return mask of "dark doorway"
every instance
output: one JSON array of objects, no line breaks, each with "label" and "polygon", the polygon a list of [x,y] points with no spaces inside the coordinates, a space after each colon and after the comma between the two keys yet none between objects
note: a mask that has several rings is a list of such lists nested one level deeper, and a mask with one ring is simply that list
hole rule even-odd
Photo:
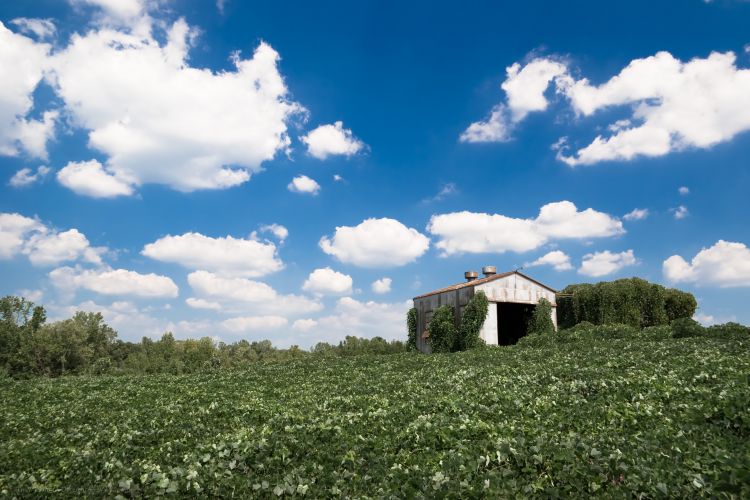
[{"label": "dark doorway", "polygon": [[528,325],[532,315],[535,305],[514,303],[497,303],[498,333],[498,345],[511,345],[516,343],[519,339],[527,334]]}]

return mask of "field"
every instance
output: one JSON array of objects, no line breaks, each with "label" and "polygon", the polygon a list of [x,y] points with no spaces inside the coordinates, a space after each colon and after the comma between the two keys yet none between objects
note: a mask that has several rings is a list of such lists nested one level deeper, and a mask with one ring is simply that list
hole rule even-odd
[{"label": "field", "polygon": [[564,343],[539,347],[489,348],[455,354],[427,356],[412,354],[305,360],[189,375],[69,377],[0,382],[0,496],[93,497],[176,495],[354,497],[604,496],[611,497],[748,497],[750,493],[750,340],[700,338],[658,340],[608,340]]}]

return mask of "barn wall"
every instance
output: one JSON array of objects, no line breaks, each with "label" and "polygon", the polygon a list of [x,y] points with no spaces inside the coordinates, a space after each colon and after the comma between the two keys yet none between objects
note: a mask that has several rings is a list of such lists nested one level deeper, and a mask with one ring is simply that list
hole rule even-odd
[{"label": "barn wall", "polygon": [[435,310],[440,307],[447,305],[454,308],[454,316],[456,320],[456,326],[458,327],[461,315],[465,306],[474,295],[474,291],[473,287],[468,287],[457,290],[454,290],[432,295],[424,298],[414,299],[414,306],[417,310],[418,315],[417,324],[417,348],[424,353],[431,353],[431,347],[429,343],[429,339],[422,339],[423,332],[429,329],[429,323]]}]

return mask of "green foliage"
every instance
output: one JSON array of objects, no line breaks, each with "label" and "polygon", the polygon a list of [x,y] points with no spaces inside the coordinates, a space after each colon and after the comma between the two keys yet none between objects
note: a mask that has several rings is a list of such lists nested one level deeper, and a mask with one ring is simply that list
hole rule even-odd
[{"label": "green foliage", "polygon": [[692,294],[675,289],[666,289],[663,291],[665,302],[665,310],[668,322],[671,322],[679,318],[691,318],[694,314],[697,308],[697,302],[695,298]]},{"label": "green foliage", "polygon": [[485,342],[480,338],[480,331],[488,314],[489,302],[483,291],[477,291],[464,308],[459,329],[458,342],[457,350],[466,350],[484,346]]},{"label": "green foliage", "polygon": [[750,328],[734,322],[729,322],[725,324],[713,325],[706,328],[705,331],[706,335],[711,337],[726,338],[745,339],[750,338]]},{"label": "green foliage", "polygon": [[638,278],[633,278],[593,284],[577,284],[566,287],[557,301],[558,307],[558,321],[561,329],[569,328],[583,321],[587,321],[596,324],[626,324],[639,328],[667,324],[678,318],[689,318],[693,315],[697,303],[691,294],[677,290],[665,288]]},{"label": "green foliage", "polygon": [[534,335],[552,334],[556,331],[551,317],[552,309],[552,304],[547,299],[543,298],[538,301],[538,302],[531,317],[528,330],[529,334]]},{"label": "green foliage", "polygon": [[670,323],[673,333],[673,338],[681,338],[701,336],[705,334],[705,328],[696,321],[690,318],[679,318],[674,320]]},{"label": "green foliage", "polygon": [[[211,370],[189,374],[62,377],[53,381],[42,378],[0,382],[0,496],[13,498],[149,498],[165,496],[196,498],[271,498],[276,497],[357,498],[750,498],[749,408],[750,338],[701,337],[642,341],[637,338],[621,338],[631,327],[607,327],[609,335],[591,333],[601,327],[584,325],[574,331],[591,334],[577,341],[557,342],[558,335],[526,337],[516,346],[473,350],[452,355],[416,356],[405,354],[320,357],[312,354],[283,363],[254,362],[239,370]],[[274,356],[269,344],[238,344],[247,355]],[[528,338],[555,342],[543,348],[519,347]],[[158,339],[148,349],[162,349]]]},{"label": "green foliage", "polygon": [[410,350],[417,350],[417,345],[416,341],[417,339],[417,334],[418,312],[416,308],[412,307],[407,313],[407,330],[408,334],[407,343],[407,348]]},{"label": "green foliage", "polygon": [[456,343],[457,333],[455,324],[454,311],[452,307],[446,305],[435,310],[432,318],[428,326],[430,333],[430,342],[433,352],[438,353],[445,353],[453,351]]}]

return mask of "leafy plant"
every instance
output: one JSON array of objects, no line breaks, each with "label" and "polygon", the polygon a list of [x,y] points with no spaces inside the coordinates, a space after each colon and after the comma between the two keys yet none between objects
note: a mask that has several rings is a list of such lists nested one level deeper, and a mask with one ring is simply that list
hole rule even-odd
[{"label": "leafy plant", "polygon": [[529,324],[528,332],[532,335],[553,334],[555,331],[555,327],[551,317],[552,309],[552,304],[547,299],[543,298],[538,301],[538,302],[532,314]]},{"label": "leafy plant", "polygon": [[408,334],[407,343],[407,348],[411,350],[417,350],[416,338],[417,340],[417,334],[418,312],[416,308],[412,307],[407,313],[407,330]]},{"label": "leafy plant", "polygon": [[432,318],[428,326],[430,334],[429,338],[433,353],[444,353],[451,352],[456,344],[457,330],[455,325],[454,312],[453,307],[445,305],[435,310]]},{"label": "leafy plant", "polygon": [[480,332],[488,313],[489,306],[489,302],[483,291],[477,291],[469,301],[465,307],[462,314],[458,338],[458,350],[464,350],[476,348],[486,344],[480,337]]}]

